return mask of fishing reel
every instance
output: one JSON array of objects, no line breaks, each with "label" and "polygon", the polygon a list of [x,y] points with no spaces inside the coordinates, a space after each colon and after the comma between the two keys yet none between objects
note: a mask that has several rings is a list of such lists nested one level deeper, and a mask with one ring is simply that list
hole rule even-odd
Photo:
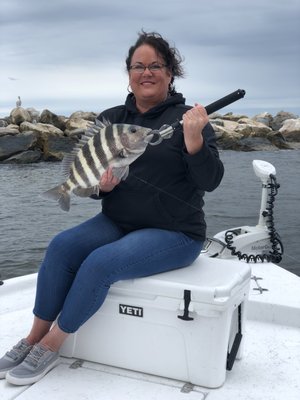
[{"label": "fishing reel", "polygon": [[207,239],[201,254],[211,257],[227,259],[234,258],[248,262],[265,262],[263,261],[278,263],[282,260],[283,246],[280,237],[276,231],[274,225],[273,211],[275,198],[277,194],[279,186],[276,181],[276,171],[273,165],[267,162],[259,160],[254,160],[253,165],[254,171],[257,177],[259,177],[262,183],[262,189],[261,204],[258,223],[256,226],[247,226],[237,227],[224,231],[220,232],[213,237]]}]

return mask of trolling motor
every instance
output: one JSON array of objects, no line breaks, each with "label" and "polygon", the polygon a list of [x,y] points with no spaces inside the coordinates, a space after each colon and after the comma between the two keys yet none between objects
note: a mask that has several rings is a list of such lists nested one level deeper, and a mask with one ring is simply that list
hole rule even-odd
[{"label": "trolling motor", "polygon": [[[226,96],[210,104],[205,107],[207,114],[209,115],[240,99],[244,97],[246,92],[242,89],[239,89]],[[151,145],[157,145],[161,143],[163,139],[168,139],[172,137],[173,133],[178,127],[182,125],[183,121],[177,121],[171,125],[164,125],[158,130],[153,130],[148,133],[148,135],[153,135],[153,137],[149,143]]]},{"label": "trolling motor", "polygon": [[282,260],[283,246],[279,236],[274,227],[274,221],[273,212],[275,197],[277,195],[279,186],[276,181],[276,171],[273,165],[265,161],[259,160],[253,160],[253,166],[255,174],[262,181],[262,193],[258,224],[255,226],[245,226],[233,228],[225,231],[220,232],[212,238],[207,239],[201,254],[211,257],[226,258],[224,259],[237,258],[248,262],[265,262],[263,261],[278,263]]}]

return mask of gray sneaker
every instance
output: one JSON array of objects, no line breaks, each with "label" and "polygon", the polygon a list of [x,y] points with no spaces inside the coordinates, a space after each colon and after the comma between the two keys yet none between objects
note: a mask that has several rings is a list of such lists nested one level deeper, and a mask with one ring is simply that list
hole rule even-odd
[{"label": "gray sneaker", "polygon": [[7,373],[7,372],[22,363],[26,357],[29,353],[33,346],[29,344],[26,340],[27,339],[22,339],[9,351],[0,359],[0,379],[6,378],[5,377]]},{"label": "gray sneaker", "polygon": [[38,381],[52,369],[58,362],[59,356],[59,352],[54,352],[50,350],[44,346],[40,344],[36,344],[22,363],[8,372],[6,373],[6,379],[9,383],[17,385],[26,385],[34,383]]}]

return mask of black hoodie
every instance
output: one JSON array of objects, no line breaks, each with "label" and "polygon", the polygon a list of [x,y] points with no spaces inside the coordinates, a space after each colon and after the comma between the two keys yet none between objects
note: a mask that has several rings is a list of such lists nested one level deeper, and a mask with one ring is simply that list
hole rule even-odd
[{"label": "black hoodie", "polygon": [[[135,161],[130,165],[129,176],[110,192],[103,194],[102,207],[102,212],[113,220],[127,232],[144,228],[158,228],[176,231],[180,231],[193,238],[201,241],[205,240],[206,227],[203,209],[204,202],[203,197],[205,191],[212,191],[218,186],[223,176],[224,169],[217,150],[214,131],[210,124],[207,124],[203,132],[204,141],[203,148],[194,155],[190,155],[186,152],[183,136],[182,127],[177,128],[170,139],[163,140],[161,144],[154,146],[148,145],[145,152]],[[178,93],[144,113],[140,113],[136,108],[133,94],[128,95],[125,105],[117,106],[104,111],[98,117],[101,121],[104,117],[112,123],[120,123],[133,124],[158,130],[164,124],[170,124],[182,119],[182,115],[191,107],[186,105],[182,94]]]}]

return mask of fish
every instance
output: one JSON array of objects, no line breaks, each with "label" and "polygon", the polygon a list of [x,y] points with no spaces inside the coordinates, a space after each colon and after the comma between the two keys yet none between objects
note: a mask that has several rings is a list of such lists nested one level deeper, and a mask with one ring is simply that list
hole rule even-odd
[{"label": "fish", "polygon": [[40,195],[44,198],[57,201],[61,209],[68,212],[70,208],[70,203],[71,193],[81,197],[88,197],[94,194],[99,194],[99,182],[103,173],[111,166],[113,175],[121,180],[125,180],[129,173],[129,165],[143,154],[154,135],[151,129],[131,124],[112,124],[106,120],[101,121],[96,118],[95,123],[90,125],[72,151],[64,156],[62,163],[62,168],[65,179],[63,183],[48,190]]}]

